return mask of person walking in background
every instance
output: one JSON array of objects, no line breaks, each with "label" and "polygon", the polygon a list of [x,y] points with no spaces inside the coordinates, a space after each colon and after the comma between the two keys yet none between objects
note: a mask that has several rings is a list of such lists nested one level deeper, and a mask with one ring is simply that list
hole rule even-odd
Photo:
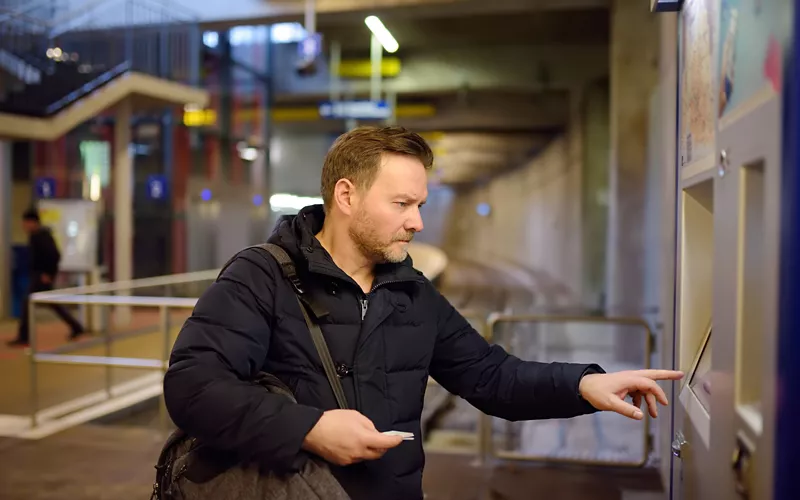
[{"label": "person walking in background", "polygon": [[[29,209],[23,215],[23,228],[29,237],[28,247],[30,254],[30,277],[28,290],[23,300],[22,308],[17,338],[7,343],[10,346],[29,346],[29,296],[33,293],[52,290],[59,268],[61,255],[49,228],[41,225],[39,215],[35,209]],[[78,322],[62,304],[46,304],[72,329],[68,339],[72,340],[84,333],[84,327]]]}]

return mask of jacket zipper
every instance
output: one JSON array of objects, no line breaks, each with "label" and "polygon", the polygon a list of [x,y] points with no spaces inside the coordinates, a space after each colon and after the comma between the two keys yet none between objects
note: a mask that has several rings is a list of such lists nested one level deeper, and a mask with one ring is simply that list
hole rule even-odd
[{"label": "jacket zipper", "polygon": [[393,280],[391,281],[382,282],[375,286],[367,293],[363,294],[363,298],[359,299],[361,311],[361,318],[362,324],[365,319],[368,310],[369,304],[369,296],[378,288],[387,284],[396,283],[402,282],[402,280]]},{"label": "jacket zipper", "polygon": [[[378,288],[386,284],[402,282],[402,280],[393,280],[380,283],[372,288],[369,292],[363,295],[359,300],[361,312],[361,327],[363,330],[363,325],[369,306],[369,295],[373,293]],[[353,378],[354,390],[356,398],[356,408],[359,408],[361,397],[358,378],[358,362],[356,353],[354,353],[352,372]],[[358,350],[358,342],[355,349]]]}]

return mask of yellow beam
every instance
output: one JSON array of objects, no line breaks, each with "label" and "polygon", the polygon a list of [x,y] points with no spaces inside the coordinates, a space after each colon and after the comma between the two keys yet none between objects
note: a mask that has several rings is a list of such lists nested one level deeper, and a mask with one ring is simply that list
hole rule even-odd
[{"label": "yellow beam", "polygon": [[[317,107],[305,106],[301,107],[279,107],[272,110],[271,118],[273,122],[305,122],[322,120]],[[196,127],[203,126],[214,126],[217,122],[216,111],[209,109],[186,111],[182,120],[186,126]],[[422,118],[434,116],[436,112],[435,106],[428,104],[399,104],[396,109],[396,118]],[[257,108],[237,110],[235,116],[236,121],[254,121],[260,119],[262,110]]]},{"label": "yellow beam", "polygon": [[[344,60],[340,62],[338,74],[344,78],[370,78],[372,74],[372,65],[370,59],[359,59],[357,60]],[[396,77],[400,73],[402,65],[400,59],[395,57],[383,57],[381,63],[381,73],[383,77]]]}]

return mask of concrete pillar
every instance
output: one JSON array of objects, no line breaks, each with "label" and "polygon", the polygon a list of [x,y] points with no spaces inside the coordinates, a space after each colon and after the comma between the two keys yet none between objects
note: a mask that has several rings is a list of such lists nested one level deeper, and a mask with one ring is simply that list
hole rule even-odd
[{"label": "concrete pillar", "polygon": [[623,309],[631,313],[641,307],[644,288],[644,245],[652,243],[644,240],[645,195],[647,171],[648,110],[651,96],[658,79],[658,65],[659,35],[658,18],[650,12],[648,3],[635,0],[614,0],[611,17],[610,140],[609,179],[609,213],[607,267],[607,303],[611,309]]},{"label": "concrete pillar", "polygon": [[[612,7],[611,20],[610,89],[610,139],[607,260],[606,303],[610,314],[645,317],[645,307],[653,304],[645,304],[645,245],[658,245],[659,241],[646,241],[645,225],[647,176],[649,108],[652,94],[658,82],[659,34],[658,17],[650,12],[649,3],[636,0],[615,0]],[[643,337],[636,341],[627,335],[617,354],[620,361],[640,361],[644,346]]]},{"label": "concrete pillar", "polygon": [[11,151],[11,143],[7,141],[0,141],[0,319],[10,316],[11,310],[11,226],[13,214],[11,210],[12,178]]},{"label": "concrete pillar", "polygon": [[[133,182],[132,159],[130,152],[131,132],[130,128],[131,116],[131,101],[126,99],[117,106],[115,113],[114,142],[114,163],[113,167],[114,185],[114,281],[126,281],[132,279],[133,217]],[[115,322],[117,326],[124,326],[129,324],[131,316],[130,308],[125,306],[115,308]],[[120,291],[117,295],[128,295],[127,291]]]}]

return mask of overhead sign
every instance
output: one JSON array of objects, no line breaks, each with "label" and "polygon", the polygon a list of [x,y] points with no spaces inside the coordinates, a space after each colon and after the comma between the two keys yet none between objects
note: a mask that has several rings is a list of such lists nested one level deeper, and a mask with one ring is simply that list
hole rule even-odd
[{"label": "overhead sign", "polygon": [[211,126],[217,123],[217,114],[215,110],[211,109],[196,109],[184,111],[183,120],[184,125],[188,127],[196,127]]},{"label": "overhead sign", "polygon": [[46,177],[38,178],[35,183],[35,190],[38,198],[46,199],[51,198],[55,196],[56,187],[56,183],[54,178]]},{"label": "overhead sign", "polygon": [[150,175],[147,180],[147,198],[155,200],[160,200],[166,198],[167,192],[167,180],[165,175]]},{"label": "overhead sign", "polygon": [[365,100],[361,101],[348,101],[326,102],[322,103],[319,108],[319,113],[321,117],[331,119],[355,119],[368,120],[372,119],[377,120],[390,118],[392,114],[392,110],[389,104],[384,100],[374,101]]}]

